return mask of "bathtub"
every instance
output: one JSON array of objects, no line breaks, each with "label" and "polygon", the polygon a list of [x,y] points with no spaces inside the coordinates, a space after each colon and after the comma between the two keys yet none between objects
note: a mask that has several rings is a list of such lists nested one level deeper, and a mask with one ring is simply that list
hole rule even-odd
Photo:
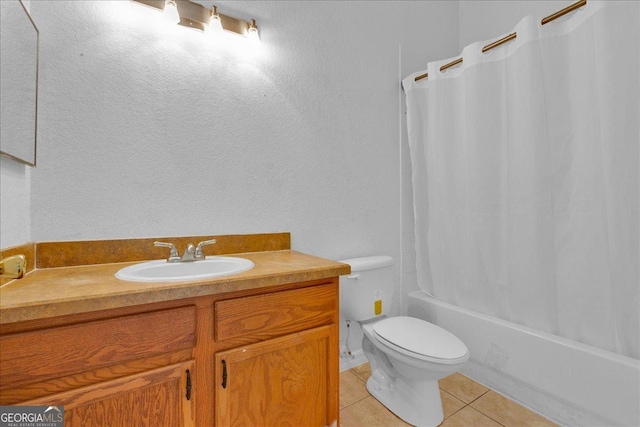
[{"label": "bathtub", "polygon": [[539,331],[438,301],[421,290],[408,294],[408,314],[437,324],[459,337],[469,348],[471,356],[462,373],[560,424],[570,426],[640,426],[640,361]]}]

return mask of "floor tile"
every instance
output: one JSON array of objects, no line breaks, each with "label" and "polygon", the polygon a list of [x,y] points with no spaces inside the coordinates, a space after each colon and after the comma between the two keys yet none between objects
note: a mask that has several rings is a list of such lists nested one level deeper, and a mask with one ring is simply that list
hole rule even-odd
[{"label": "floor tile", "polygon": [[350,370],[352,372],[364,381],[368,379],[371,374],[370,365],[369,363],[365,363],[363,364],[355,367]]},{"label": "floor tile", "polygon": [[469,403],[476,399],[488,391],[489,389],[482,385],[459,373],[455,373],[440,380],[439,381],[439,387],[464,402]]},{"label": "floor tile", "polygon": [[350,371],[345,371],[340,373],[340,395],[339,397],[341,409],[369,396],[369,393],[366,388],[364,381],[362,380]]},{"label": "floor tile", "polygon": [[370,396],[345,408],[340,411],[340,427],[403,427],[410,426],[390,411],[374,398]]},{"label": "floor tile", "polygon": [[446,418],[450,416],[454,413],[463,408],[466,404],[452,395],[441,389],[440,388],[440,393],[441,397],[444,416]]},{"label": "floor tile", "polygon": [[444,420],[440,427],[503,427],[498,423],[480,412],[469,406],[465,407]]},{"label": "floor tile", "polygon": [[528,427],[545,427],[556,426],[552,422],[494,391],[490,391],[472,403],[471,406],[507,427],[527,426]]},{"label": "floor tile", "polygon": [[[550,427],[556,425],[537,414],[459,373],[456,373],[439,381],[440,391],[445,419],[440,427],[521,427]],[[369,364],[367,363],[340,374],[340,401],[341,427],[359,426],[378,426],[391,427],[400,426],[404,427],[409,425],[396,416],[368,393],[365,383],[371,374]]]}]

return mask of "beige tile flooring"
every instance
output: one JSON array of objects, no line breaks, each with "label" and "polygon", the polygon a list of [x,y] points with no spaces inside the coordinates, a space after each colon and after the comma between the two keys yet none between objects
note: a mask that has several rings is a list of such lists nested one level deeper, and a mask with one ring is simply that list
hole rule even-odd
[{"label": "beige tile flooring", "polygon": [[[455,373],[439,381],[445,419],[440,426],[447,427],[459,426],[464,427],[511,427],[530,426],[541,427],[556,426],[552,422],[459,373]],[[340,373],[340,427],[369,427],[378,426],[385,427],[410,426],[397,417],[368,393],[365,383],[370,374],[370,369],[368,363]]]}]

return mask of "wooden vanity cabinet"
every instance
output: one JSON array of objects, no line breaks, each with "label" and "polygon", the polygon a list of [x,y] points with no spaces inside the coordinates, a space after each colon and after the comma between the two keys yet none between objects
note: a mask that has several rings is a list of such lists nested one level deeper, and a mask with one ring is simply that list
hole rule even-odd
[{"label": "wooden vanity cabinet", "polygon": [[217,302],[215,306],[216,325],[216,339],[219,347],[243,344],[231,349],[217,352],[215,356],[215,425],[220,426],[272,426],[281,425],[304,426],[326,426],[338,419],[338,331],[337,326],[338,306],[337,283],[334,281],[317,286]]},{"label": "wooden vanity cabinet", "polygon": [[235,292],[175,301],[5,325],[0,328],[0,405],[64,405],[66,427],[106,426],[111,427],[149,426],[156,427],[259,425],[326,426],[338,418],[338,279],[332,279]]}]

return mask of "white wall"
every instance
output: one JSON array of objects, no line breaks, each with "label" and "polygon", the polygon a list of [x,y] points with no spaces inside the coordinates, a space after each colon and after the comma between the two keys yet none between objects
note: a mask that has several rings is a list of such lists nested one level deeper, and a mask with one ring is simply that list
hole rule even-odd
[{"label": "white wall", "polygon": [[[179,28],[174,33],[160,32],[139,16],[154,12],[128,2],[43,1],[31,5],[41,32],[41,72],[39,164],[32,177],[32,236],[36,240],[93,239],[142,236],[277,231],[291,230],[294,248],[335,258],[399,250],[399,123],[398,104],[399,84],[398,45],[405,40],[407,55],[427,52],[435,42],[421,29],[434,9],[448,11],[452,6],[437,3],[317,2],[235,2],[219,5],[220,11],[258,19],[263,40],[258,57],[248,60],[220,46],[211,46],[202,34]],[[441,31],[446,29],[439,19],[431,18]]]},{"label": "white wall", "polygon": [[30,168],[22,164],[8,158],[0,157],[0,248],[5,248],[19,245],[31,241],[31,235],[30,222],[31,218],[30,209]]}]

